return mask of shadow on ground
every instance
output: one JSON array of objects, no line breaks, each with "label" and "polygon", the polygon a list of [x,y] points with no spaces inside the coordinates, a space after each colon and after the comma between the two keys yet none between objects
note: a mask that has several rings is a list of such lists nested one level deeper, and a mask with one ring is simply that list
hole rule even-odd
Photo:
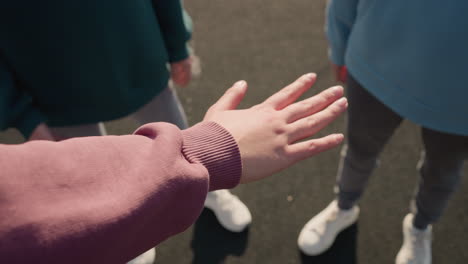
[{"label": "shadow on ground", "polygon": [[234,256],[242,256],[247,248],[248,236],[249,230],[247,229],[240,233],[234,233],[226,230],[219,224],[214,214],[210,210],[204,209],[194,226],[193,238],[191,243],[191,247],[194,255],[192,264],[213,264],[224,263],[226,257],[233,255]]},{"label": "shadow on ground", "polygon": [[[193,238],[191,243],[191,247],[193,252],[193,256],[192,264],[220,264],[224,262],[228,256],[242,256],[247,248],[249,231],[248,229],[241,233],[236,233],[230,232],[223,228],[218,222],[215,216],[210,210],[205,209],[202,213],[194,226]],[[326,252],[318,256],[307,256],[302,253],[300,253],[301,264],[357,264],[357,259],[356,255],[357,249],[357,241],[358,225],[354,224],[339,234],[333,246]]]}]

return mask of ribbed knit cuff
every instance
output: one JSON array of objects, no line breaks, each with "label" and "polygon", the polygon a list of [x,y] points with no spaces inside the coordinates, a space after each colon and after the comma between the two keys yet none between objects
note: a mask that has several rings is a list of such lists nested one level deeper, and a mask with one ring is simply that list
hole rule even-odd
[{"label": "ribbed knit cuff", "polygon": [[209,190],[228,189],[232,188],[239,184],[242,171],[242,166],[240,154],[237,144],[231,134],[221,126],[214,122],[203,122],[183,131],[183,153],[190,162],[199,163],[205,166],[209,172],[210,180]]}]

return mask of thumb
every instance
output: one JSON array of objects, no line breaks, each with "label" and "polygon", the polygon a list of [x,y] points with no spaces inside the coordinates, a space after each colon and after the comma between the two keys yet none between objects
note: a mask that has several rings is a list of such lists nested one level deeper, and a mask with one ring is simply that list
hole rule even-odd
[{"label": "thumb", "polygon": [[228,89],[220,99],[212,106],[210,110],[214,111],[218,111],[231,110],[236,109],[244,97],[246,93],[247,89],[247,84],[246,82],[242,80],[235,83],[232,87]]}]

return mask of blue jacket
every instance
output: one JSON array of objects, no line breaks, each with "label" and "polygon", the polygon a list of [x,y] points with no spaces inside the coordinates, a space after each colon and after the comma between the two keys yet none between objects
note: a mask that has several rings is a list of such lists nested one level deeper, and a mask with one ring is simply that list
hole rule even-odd
[{"label": "blue jacket", "polygon": [[426,0],[330,0],[327,10],[327,35],[329,40],[331,60],[338,65],[346,65],[350,74],[383,103],[405,118],[425,127],[444,132],[468,136],[468,83],[466,78],[468,74],[468,0],[448,0],[444,1]]}]

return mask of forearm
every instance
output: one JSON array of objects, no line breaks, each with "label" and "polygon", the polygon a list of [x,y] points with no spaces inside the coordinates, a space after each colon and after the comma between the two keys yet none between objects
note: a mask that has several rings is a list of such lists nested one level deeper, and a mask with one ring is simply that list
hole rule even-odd
[{"label": "forearm", "polygon": [[240,158],[236,143],[227,131],[213,123],[203,123],[184,131],[166,123],[153,123],[141,127],[135,135],[80,138],[56,142],[39,141],[13,146],[0,145],[0,165],[2,172],[0,176],[2,201],[0,205],[0,215],[5,216],[0,219],[0,263],[122,263],[164,240],[168,237],[184,230],[194,222],[202,209],[205,197],[209,189],[231,188],[238,184],[241,172]]}]

